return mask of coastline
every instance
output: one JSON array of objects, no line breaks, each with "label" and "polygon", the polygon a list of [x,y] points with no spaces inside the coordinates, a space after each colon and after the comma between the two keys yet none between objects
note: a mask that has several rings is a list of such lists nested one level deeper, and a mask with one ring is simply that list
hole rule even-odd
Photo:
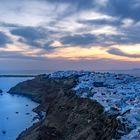
[{"label": "coastline", "polygon": [[[139,83],[138,79],[132,76],[124,74],[104,73],[100,73],[84,71],[80,72],[72,71],[62,72],[64,71],[60,71],[45,75],[45,74],[37,76],[33,79],[20,83],[16,86],[10,89],[9,93],[14,94],[19,94],[24,95],[41,104],[33,111],[37,112],[43,111],[47,113],[45,119],[30,128],[25,131],[19,135],[18,140],[29,140],[31,136],[33,137],[35,134],[34,140],[40,138],[43,140],[51,138],[58,140],[68,139],[72,140],[74,139],[83,138],[88,139],[87,133],[89,134],[92,140],[98,138],[98,139],[105,138],[109,140],[113,138],[126,140],[125,139],[134,135],[138,128],[133,128],[130,123],[122,121],[120,119],[127,119],[134,112],[130,113],[132,105],[131,104],[126,106],[126,110],[123,106],[122,110],[120,106],[126,102],[131,103],[128,98],[127,94],[129,95],[129,89],[131,93],[132,92],[131,87],[136,86],[137,89],[139,89],[138,85]],[[121,95],[124,101],[124,103],[120,104],[120,100],[117,104],[116,100],[118,95]],[[120,85],[124,85],[124,87],[129,88],[123,91],[128,92],[125,95],[122,91],[123,87],[120,91]],[[79,108],[83,112],[79,114],[79,109],[74,112],[73,108]],[[71,113],[74,118],[78,115],[79,117],[74,121],[71,117]],[[113,91],[113,88],[119,90],[116,92],[121,92],[123,93],[117,93]],[[84,123],[84,124],[80,130],[79,125]],[[99,106],[95,109],[92,104]],[[99,133],[97,128],[102,126]],[[70,133],[69,130],[73,131],[77,134]],[[88,113],[85,112],[89,112],[89,116],[84,116]],[[88,131],[84,132],[87,126]],[[85,109],[87,103],[89,107]],[[68,116],[62,120],[63,116]],[[67,121],[71,118],[72,120],[71,122]],[[95,120],[100,123],[98,124],[95,123]],[[92,130],[93,127],[97,129],[97,130]],[[90,118],[92,113],[93,117],[92,119]],[[133,118],[130,118],[130,121],[133,121]],[[112,106],[115,102],[116,106]],[[87,120],[83,120],[83,115],[85,119]],[[113,96],[114,99],[110,100]],[[91,106],[92,110],[89,110]],[[81,134],[82,131],[85,134]],[[55,132],[55,138],[53,136]],[[104,133],[107,131],[109,133]],[[99,110],[103,110],[100,112]],[[76,121],[76,123],[72,124]],[[62,123],[65,122],[65,124]],[[98,133],[98,135],[95,134]]]},{"label": "coastline", "polygon": [[[113,135],[115,135],[115,130],[117,126],[116,116],[112,115],[108,115],[104,113],[104,108],[98,102],[87,99],[81,98],[74,93],[72,89],[77,83],[78,81],[77,77],[73,76],[66,78],[59,79],[57,78],[49,78],[45,75],[35,77],[35,79],[24,82],[19,84],[10,90],[9,93],[13,94],[20,93],[31,98],[35,101],[41,101],[41,103],[38,107],[34,109],[35,112],[46,111],[47,115],[45,119],[34,125],[30,128],[24,131],[19,136],[16,140],[21,140],[25,139],[28,140],[32,137],[35,137],[32,139],[37,140],[39,137],[43,140],[52,138],[53,140],[62,139],[81,139],[86,137],[96,138],[100,139],[101,138],[112,139]],[[25,91],[16,92],[22,88],[26,89],[26,93]],[[35,85],[41,90],[36,91]],[[31,89],[29,90],[30,86],[35,87]],[[74,119],[75,116],[79,117]],[[44,87],[48,87],[45,90]],[[74,130],[76,132],[70,132]],[[85,109],[85,104],[87,106]],[[96,129],[91,129],[94,127]],[[31,94],[34,93],[34,96]],[[79,113],[79,109],[81,110]],[[38,96],[38,98],[35,97]],[[45,102],[44,100],[45,97]]]},{"label": "coastline", "polygon": [[19,78],[17,77],[22,78],[26,77],[24,78],[28,77],[26,78],[31,77],[35,77],[37,75],[21,75],[23,74],[19,75],[13,74],[11,75],[0,75],[0,78]]}]

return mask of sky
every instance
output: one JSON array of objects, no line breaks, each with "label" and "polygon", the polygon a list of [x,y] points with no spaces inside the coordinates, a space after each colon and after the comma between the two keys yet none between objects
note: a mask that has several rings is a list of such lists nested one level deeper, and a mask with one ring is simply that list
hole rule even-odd
[{"label": "sky", "polygon": [[0,70],[29,70],[33,69],[62,70],[70,70],[74,69],[81,70],[92,70],[127,69],[140,68],[140,0],[21,0],[1,0],[0,3],[0,66],[1,64]]}]

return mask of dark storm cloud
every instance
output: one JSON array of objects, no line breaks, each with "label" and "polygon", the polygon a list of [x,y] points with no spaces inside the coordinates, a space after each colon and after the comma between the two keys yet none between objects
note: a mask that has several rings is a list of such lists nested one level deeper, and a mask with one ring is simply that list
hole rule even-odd
[{"label": "dark storm cloud", "polygon": [[119,49],[115,48],[111,48],[107,51],[110,55],[111,54],[119,56],[122,56],[132,58],[140,58],[140,54],[129,54],[124,52]]},{"label": "dark storm cloud", "polygon": [[119,20],[115,20],[101,19],[95,19],[91,20],[79,20],[78,22],[82,24],[84,24],[90,26],[103,26],[107,25],[114,26],[120,26],[121,25],[121,21],[118,19]]},{"label": "dark storm cloud", "polygon": [[[129,18],[133,20],[136,22],[140,20],[140,15],[139,17],[140,9],[140,1],[138,0],[110,0],[106,1],[106,5],[104,6],[100,5],[97,1],[98,0],[90,0],[85,2],[85,0],[45,0],[51,3],[60,3],[60,4],[64,3],[68,3],[73,5],[73,7],[80,7],[78,11],[85,10],[92,10],[104,15],[105,14],[113,17],[111,18],[113,19],[95,19],[91,20],[83,19],[76,21],[81,24],[82,24],[86,27],[84,28],[79,29],[79,31],[82,30],[86,31],[89,28],[94,27],[101,28],[106,26],[110,26],[116,28],[116,30],[121,33],[115,35],[109,34],[101,33],[97,35],[95,34],[93,35],[89,33],[85,33],[82,35],[71,35],[63,37],[60,41],[65,44],[70,45],[79,45],[83,46],[94,45],[108,46],[116,44],[135,44],[140,43],[140,32],[138,28],[133,24],[127,28],[123,27],[123,20]],[[57,20],[56,23],[57,25]]]},{"label": "dark storm cloud", "polygon": [[20,42],[25,43],[34,47],[35,45],[35,47],[39,47],[39,45],[40,45],[37,41],[43,38],[44,38],[44,33],[39,31],[39,30],[32,27],[22,27],[14,29],[11,31],[12,34],[17,36],[21,37],[19,40]]},{"label": "dark storm cloud", "polygon": [[14,35],[20,36],[24,38],[27,42],[31,42],[36,40],[43,39],[46,37],[46,33],[40,28],[35,27],[37,28],[31,27],[20,27],[22,28],[17,28],[12,30],[11,33]]},{"label": "dark storm cloud", "polygon": [[[127,29],[122,27],[122,21],[126,18],[131,18],[134,20],[138,20],[140,17],[139,15],[140,11],[140,1],[138,0],[110,0],[106,1],[106,5],[104,6],[100,5],[98,1],[101,1],[99,0],[67,0],[41,0],[51,3],[51,4],[56,6],[56,9],[59,9],[59,5],[64,4],[70,4],[70,5],[69,9],[67,9],[57,17],[50,23],[48,23],[44,26],[50,26],[56,28],[56,34],[60,34],[60,41],[65,44],[70,45],[79,45],[83,46],[90,45],[98,45],[105,46],[114,44],[118,43],[119,44],[132,44],[139,43],[140,41],[139,34],[140,34],[138,29],[135,30],[136,27],[132,25],[132,26]],[[78,9],[80,16],[80,11],[83,10],[92,10],[104,15],[104,14],[113,16],[115,19],[99,19],[101,18],[92,20],[92,16],[91,18],[90,16],[91,20],[84,19],[78,20],[76,22],[84,25],[82,26],[85,26],[81,29],[77,30],[68,36],[64,35],[68,32],[62,31],[64,32],[60,31],[58,27],[59,21],[63,21],[64,16],[71,16],[71,14],[75,14],[76,13],[75,9]],[[46,44],[42,46],[39,41],[43,39],[48,38],[50,39],[49,32],[41,28],[35,27],[19,27],[11,31],[12,34],[22,37],[18,41],[23,42],[34,47],[47,48],[51,48],[50,44],[47,41]],[[106,26],[110,26],[116,28],[117,31],[123,33],[121,34],[115,35],[102,33],[98,34],[99,35],[89,33],[85,33],[81,35],[79,35],[78,31],[82,30],[86,31],[86,29],[90,29],[93,25],[93,27],[101,28]],[[52,38],[53,41],[56,38]],[[61,39],[61,36],[65,36],[63,37]]]},{"label": "dark storm cloud", "polygon": [[[24,43],[33,47],[36,47],[45,49],[49,51],[53,50],[54,48],[50,46],[52,42],[53,41],[47,41],[48,35],[46,34],[50,34],[46,31],[46,29],[39,27],[21,27],[11,30],[11,32],[12,34],[20,37],[18,41]],[[42,44],[43,40],[46,43]]]},{"label": "dark storm cloud", "polygon": [[93,9],[100,12],[104,13],[108,13],[106,14],[110,15],[123,18],[131,18],[135,20],[140,20],[140,15],[139,17],[140,9],[140,1],[138,0],[107,0],[105,6],[103,6],[103,3],[105,3],[105,1],[98,2],[98,0],[44,0],[51,3],[55,3],[59,4],[60,2],[60,4],[65,3],[71,4],[73,7],[77,7],[78,10],[86,10]]},{"label": "dark storm cloud", "polygon": [[11,39],[5,34],[6,33],[0,32],[0,33],[0,47],[5,47],[7,45],[5,44],[12,43]]},{"label": "dark storm cloud", "polygon": [[135,31],[135,33],[130,32],[128,28],[128,32],[123,33],[125,34],[115,35],[108,35],[102,34],[98,36],[98,37],[100,41],[98,41],[101,46],[108,46],[108,47],[112,45],[118,45],[116,44],[123,45],[128,45],[132,44],[131,45],[135,44],[139,44],[140,42],[140,38],[138,33],[137,35]]},{"label": "dark storm cloud", "polygon": [[95,41],[96,43],[96,36],[95,36],[91,34],[83,34],[81,35],[76,35],[70,36],[66,36],[62,38],[61,37],[61,41],[63,44],[72,45],[79,45],[84,46],[94,44]]},{"label": "dark storm cloud", "polygon": [[139,26],[133,25],[132,27],[130,26],[125,28],[121,27],[118,27],[118,30],[120,30],[120,34],[116,35],[108,35],[102,34],[98,36],[102,41],[103,42],[107,42],[105,43],[109,42],[113,42],[109,45],[117,45],[115,44],[124,45],[128,45],[132,44],[130,45],[136,44],[140,44],[140,35]]},{"label": "dark storm cloud", "polygon": [[132,44],[136,44],[140,43],[140,36],[139,38],[138,34],[130,34],[132,33],[128,30],[129,31],[123,34],[117,35],[112,35],[102,34],[98,35],[88,34],[75,35],[69,36],[65,36],[60,39],[61,43],[63,43],[65,45],[71,45],[69,46],[75,45],[83,47],[88,47],[92,45],[104,47],[110,47],[110,46],[119,44],[122,45],[127,44],[125,45]]},{"label": "dark storm cloud", "polygon": [[139,16],[140,10],[140,1],[138,0],[109,0],[106,7],[103,7],[105,8],[101,11],[105,12],[110,15],[123,18],[132,18],[132,19],[137,21],[140,20],[140,14]]},{"label": "dark storm cloud", "polygon": [[131,25],[133,26],[123,29],[122,28],[122,33],[124,33],[124,36],[121,37],[124,37],[123,42],[126,44],[139,44],[140,42],[140,29],[139,31],[140,26],[139,26]]},{"label": "dark storm cloud", "polygon": [[[3,26],[8,27],[12,27],[11,34],[15,35],[19,37],[18,41],[26,44],[32,46],[33,49],[40,48],[47,50],[51,52],[55,50],[54,45],[52,47],[53,41],[60,41],[63,45],[60,47],[75,46],[88,47],[93,46],[110,47],[117,44],[117,45],[140,44],[140,26],[135,25],[140,19],[139,13],[140,13],[140,0],[106,0],[105,4],[101,3],[104,0],[40,0],[42,1],[36,0],[40,3],[46,1],[46,7],[49,2],[50,8],[44,10],[43,13],[49,13],[46,17],[46,15],[41,16],[41,18],[44,18],[44,22],[33,27],[27,26],[21,26],[14,24],[4,23]],[[106,27],[108,26],[112,28],[107,29],[115,30],[116,34],[106,33],[102,30],[98,33],[94,32],[94,30]],[[134,22],[131,26],[125,27],[123,21],[128,18],[132,19]],[[95,16],[91,14],[90,16],[90,12],[95,12]],[[50,36],[55,30],[55,36]],[[72,30],[70,32],[69,27],[72,26]],[[57,12],[50,12],[53,8],[53,10]],[[79,26],[76,25],[79,24],[83,26]],[[97,18],[95,17],[97,12]],[[40,7],[39,11],[42,9]],[[42,4],[45,5],[45,3]],[[47,11],[49,9],[50,11]],[[89,16],[88,14],[89,11]]]}]

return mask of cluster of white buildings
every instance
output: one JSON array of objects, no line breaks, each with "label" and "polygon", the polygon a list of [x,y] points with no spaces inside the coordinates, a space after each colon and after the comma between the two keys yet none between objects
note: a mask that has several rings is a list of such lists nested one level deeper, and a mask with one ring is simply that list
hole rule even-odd
[{"label": "cluster of white buildings", "polygon": [[118,130],[123,136],[122,136],[121,140],[139,140],[140,138],[140,81],[139,79],[129,75],[125,74],[105,73],[93,72],[83,71],[79,72],[75,71],[70,71],[62,72],[64,71],[61,71],[53,73],[49,76],[52,78],[66,78],[72,76],[77,76],[79,80],[78,84],[72,89],[76,92],[76,94],[83,98],[89,98],[93,100],[97,100],[100,104],[104,106],[106,112],[110,113],[117,112],[119,113],[118,119],[123,123],[130,129],[133,129],[126,135],[122,134],[126,134],[127,133],[123,131],[125,130]]}]

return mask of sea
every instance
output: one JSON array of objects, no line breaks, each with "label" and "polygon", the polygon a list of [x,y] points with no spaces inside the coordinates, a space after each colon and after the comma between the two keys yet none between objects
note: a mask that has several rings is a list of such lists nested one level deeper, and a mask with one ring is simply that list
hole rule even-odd
[{"label": "sea", "polygon": [[12,77],[13,78],[0,78],[0,88],[3,92],[0,96],[0,140],[16,140],[17,136],[24,130],[32,125],[32,124],[36,122],[32,120],[37,114],[31,110],[39,105],[28,98],[22,96],[16,95],[11,95],[6,92],[10,89],[10,88],[14,86],[18,83],[32,78],[19,78],[21,77],[16,78]]}]

